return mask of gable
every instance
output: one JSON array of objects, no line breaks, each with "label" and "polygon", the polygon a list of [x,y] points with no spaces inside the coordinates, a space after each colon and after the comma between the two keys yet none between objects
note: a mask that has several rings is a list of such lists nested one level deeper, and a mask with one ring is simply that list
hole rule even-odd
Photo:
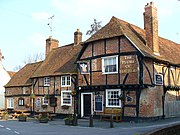
[{"label": "gable", "polygon": [[[92,43],[96,41],[119,37],[121,36],[125,36],[132,44],[143,56],[155,60],[153,61],[158,61],[164,63],[168,63],[173,65],[180,66],[180,58],[179,60],[180,54],[180,45],[164,38],[160,37],[159,36],[159,41],[160,55],[158,55],[154,54],[152,50],[146,45],[146,41],[145,30],[138,27],[134,25],[114,17],[112,17],[109,23],[108,23],[101,29],[93,35],[87,40],[86,40],[85,44],[78,57],[79,60],[82,55],[85,56],[84,54],[83,54],[87,47],[90,51],[91,50],[89,46]],[[124,51],[121,47],[121,51],[123,52],[127,50],[127,51],[131,51],[133,50],[128,50],[127,46],[124,46]]]}]

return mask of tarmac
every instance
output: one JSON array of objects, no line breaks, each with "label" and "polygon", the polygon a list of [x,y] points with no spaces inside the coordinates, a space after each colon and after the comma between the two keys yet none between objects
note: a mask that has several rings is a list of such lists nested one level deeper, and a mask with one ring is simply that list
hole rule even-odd
[{"label": "tarmac", "polygon": [[[174,126],[176,125],[180,125],[180,117],[169,118],[153,121],[137,123],[133,122],[115,122],[111,123],[108,121],[102,121],[98,119],[93,119],[93,122],[90,123],[89,119],[78,119],[78,123],[77,126],[71,126],[65,125],[65,123],[63,119],[59,119],[57,118],[44,124],[39,123],[39,121],[34,119],[35,118],[28,118],[27,123],[21,122],[16,123],[17,119],[11,120],[6,121],[2,120],[0,128],[0,134],[5,134],[7,131],[7,133],[11,132],[8,129],[11,129],[11,131],[17,132],[22,135],[32,135],[30,134],[39,135],[49,135],[50,133],[54,135],[59,135],[60,132],[61,134],[62,135],[85,135],[83,134],[90,135],[95,134],[100,135],[104,134],[109,135],[145,135],[152,132],[153,131],[157,131],[158,129],[162,129],[168,127]],[[180,135],[179,129],[176,135]]]}]

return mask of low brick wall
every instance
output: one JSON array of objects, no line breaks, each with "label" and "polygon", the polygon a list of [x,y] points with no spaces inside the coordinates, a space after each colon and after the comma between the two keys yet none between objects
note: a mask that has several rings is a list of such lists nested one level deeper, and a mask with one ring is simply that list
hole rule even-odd
[{"label": "low brick wall", "polygon": [[174,125],[159,129],[156,130],[148,133],[142,134],[145,135],[180,135],[180,124],[176,125]]}]

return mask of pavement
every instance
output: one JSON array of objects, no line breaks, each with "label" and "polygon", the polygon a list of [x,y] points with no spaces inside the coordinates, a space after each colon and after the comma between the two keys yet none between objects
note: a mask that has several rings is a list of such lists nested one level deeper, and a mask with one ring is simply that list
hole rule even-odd
[{"label": "pavement", "polygon": [[[150,132],[154,130],[160,129],[171,126],[176,125],[180,125],[180,117],[175,117],[173,118],[168,118],[154,121],[146,122],[137,123],[133,122],[113,122],[113,129],[129,129],[133,130],[133,129],[142,134],[142,133],[146,133]],[[105,129],[112,128],[112,124],[108,121],[101,121],[98,119],[94,119],[93,121],[93,125],[94,128],[98,128]],[[89,119],[78,119],[78,125],[76,126],[83,127],[88,127],[92,126],[92,125],[90,125]],[[58,124],[60,125],[64,125],[64,121],[61,119],[56,119],[53,121],[49,121],[49,124],[55,125]],[[143,129],[142,131],[140,130]]]},{"label": "pavement", "polygon": [[[171,125],[176,124],[180,124],[180,117],[175,117],[171,118],[168,118],[154,121],[144,122],[137,123],[133,122],[113,122],[113,128],[117,128],[124,127],[122,128],[131,127],[145,127],[149,126],[156,127],[162,127]],[[98,119],[94,119],[93,122],[93,127],[100,128],[111,128],[111,123],[108,121],[102,121]],[[89,119],[78,119],[78,125],[76,126],[85,127],[90,127],[90,124]],[[58,124],[60,125],[64,125],[64,120],[62,119],[54,119],[53,121],[49,121],[49,124],[53,124],[54,125]]]}]

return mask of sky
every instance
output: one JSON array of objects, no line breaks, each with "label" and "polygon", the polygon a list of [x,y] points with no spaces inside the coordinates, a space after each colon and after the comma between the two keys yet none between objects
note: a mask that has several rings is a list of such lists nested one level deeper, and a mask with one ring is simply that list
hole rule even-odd
[{"label": "sky", "polygon": [[[86,34],[95,18],[98,21],[102,21],[101,25],[103,26],[107,24],[113,16],[123,20],[140,27],[143,28],[143,18],[144,6],[152,0],[139,0],[135,1],[129,0],[0,0],[0,48],[4,58],[2,62],[5,69],[9,71],[16,71],[18,66],[23,67],[28,58],[31,58],[38,54],[45,56],[45,41],[50,35],[55,39],[59,40],[59,46],[67,45],[74,42],[74,33],[78,28],[83,34],[83,41],[87,40],[90,36]],[[159,36],[166,38],[180,44],[180,1],[176,0],[153,0],[154,3],[158,9]],[[52,28],[52,33],[51,31],[49,26]],[[51,19],[48,19],[53,16],[55,16]],[[48,23],[52,24],[53,25],[48,25]]]}]

